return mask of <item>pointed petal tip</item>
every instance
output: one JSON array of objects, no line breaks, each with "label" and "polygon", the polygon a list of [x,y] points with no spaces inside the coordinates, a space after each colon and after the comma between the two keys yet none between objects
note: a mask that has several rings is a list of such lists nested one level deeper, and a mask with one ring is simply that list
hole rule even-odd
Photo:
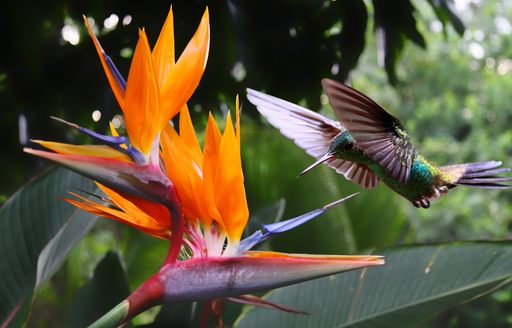
[{"label": "pointed petal tip", "polygon": [[79,129],[79,126],[77,124],[70,122],[58,117],[54,116],[50,116],[50,118],[54,120],[69,126],[74,128]]},{"label": "pointed petal tip", "polygon": [[[23,147],[22,151],[26,153],[33,154],[34,149],[33,149],[29,147]],[[29,141],[33,142],[35,141],[31,140]]]},{"label": "pointed petal tip", "polygon": [[352,198],[358,195],[360,193],[358,192],[351,194],[350,195],[333,202],[328,204],[323,207],[321,207],[325,210],[327,210],[340,204],[351,198]]}]

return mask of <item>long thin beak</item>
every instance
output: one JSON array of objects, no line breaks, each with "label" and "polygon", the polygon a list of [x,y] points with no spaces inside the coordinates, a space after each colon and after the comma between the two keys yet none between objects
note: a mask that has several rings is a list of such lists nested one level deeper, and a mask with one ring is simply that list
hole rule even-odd
[{"label": "long thin beak", "polygon": [[310,171],[312,169],[324,162],[333,158],[335,158],[335,154],[328,152],[317,160],[312,164],[309,166],[299,174],[299,177]]}]

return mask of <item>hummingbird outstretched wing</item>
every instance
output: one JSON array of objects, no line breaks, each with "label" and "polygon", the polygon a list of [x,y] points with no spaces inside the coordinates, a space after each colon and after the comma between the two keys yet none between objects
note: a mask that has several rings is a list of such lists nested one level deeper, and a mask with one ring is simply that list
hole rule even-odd
[{"label": "hummingbird outstretched wing", "polygon": [[[345,130],[340,123],[330,119],[310,110],[270,95],[247,88],[247,96],[250,102],[255,105],[260,113],[275,127],[285,136],[290,139],[314,158],[319,159],[328,154],[332,140],[340,133]],[[377,176],[365,166],[349,161],[338,159],[333,155],[326,159],[325,163],[350,180],[366,188],[372,188],[376,186],[379,180]]]},{"label": "hummingbird outstretched wing", "polygon": [[322,79],[322,86],[328,97],[336,116],[354,138],[357,145],[372,159],[388,170],[393,177],[404,183],[408,181],[415,150],[409,137],[405,132],[399,120],[390,114],[378,104],[360,92],[348,86],[329,79]]}]

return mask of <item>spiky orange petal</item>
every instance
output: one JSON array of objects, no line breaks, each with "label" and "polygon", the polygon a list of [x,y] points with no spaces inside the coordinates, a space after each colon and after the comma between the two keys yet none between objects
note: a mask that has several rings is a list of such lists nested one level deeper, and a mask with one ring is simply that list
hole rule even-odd
[{"label": "spiky orange petal", "polygon": [[77,155],[90,156],[109,159],[114,159],[126,162],[132,162],[131,158],[127,155],[106,145],[75,145],[56,142],[45,141],[39,140],[32,140],[32,142],[37,143],[60,154],[66,154]]},{"label": "spiky orange petal", "polygon": [[125,92],[122,87],[118,82],[110,68],[107,63],[105,59],[106,54],[96,37],[89,23],[88,19],[84,14],[83,18],[87,27],[89,33],[93,41],[95,47],[108,80],[114,94],[122,110],[124,111],[125,105]]},{"label": "spiky orange petal", "polygon": [[172,5],[162,28],[155,46],[152,53],[152,58],[154,70],[157,74],[156,78],[158,85],[162,86],[167,80],[171,71],[175,64],[174,32],[174,27]]},{"label": "spiky orange petal", "polygon": [[195,219],[201,219],[204,223],[209,224],[211,220],[206,209],[204,198],[201,167],[202,163],[196,161],[182,139],[170,125],[163,132],[161,136],[161,142],[162,150],[161,155],[164,161],[167,173],[169,177],[174,184],[180,197],[184,211],[187,217]]},{"label": "spiky orange petal", "polygon": [[[119,136],[119,134],[114,126],[114,125],[110,120],[109,125],[109,126],[111,133],[112,136],[117,136],[115,137]],[[128,148],[126,144],[121,144],[120,147],[126,149]]]},{"label": "spiky orange petal", "polygon": [[219,163],[219,154],[221,138],[222,137],[218,127],[211,113],[210,112],[208,119],[203,155],[203,179],[205,188],[204,199],[208,212],[209,216],[223,226],[222,219],[217,207],[215,199],[216,189],[215,175],[217,167]]},{"label": "spiky orange petal", "polygon": [[99,183],[96,183],[101,190],[120,208],[126,213],[135,216],[134,220],[138,220],[136,217],[139,216],[145,218],[149,225],[156,225],[163,228],[169,227],[171,219],[169,212],[165,206],[143,198],[119,192],[105,186]]},{"label": "spiky orange petal", "polygon": [[159,94],[151,59],[151,53],[147,37],[144,30],[139,30],[139,40],[135,49],[133,58],[128,78],[126,92],[126,99],[125,118],[128,135],[133,146],[140,150],[143,154],[148,155],[155,139],[160,130],[158,119],[160,117],[158,100]]},{"label": "spiky orange petal", "polygon": [[81,209],[96,215],[112,219],[122,223],[127,224],[137,229],[157,237],[169,240],[170,234],[169,228],[163,227],[142,211],[128,212],[122,211],[99,204],[81,196],[71,192],[72,195],[80,199],[82,201],[66,198],[64,199],[75,206]]},{"label": "spiky orange petal", "polygon": [[209,39],[210,37],[208,9],[206,9],[196,32],[181,55],[176,64],[167,74],[164,82],[160,85],[161,89],[160,99],[161,111],[158,120],[160,127],[162,131],[168,120],[174,116],[182,107],[191,96],[199,83],[205,69],[209,48]]},{"label": "spiky orange petal", "polygon": [[215,195],[217,207],[219,210],[229,238],[234,241],[239,241],[247,222],[249,214],[246,198],[240,153],[240,146],[238,137],[235,135],[235,131],[229,114],[227,114],[225,130],[220,143],[219,154],[220,165],[217,166],[216,170],[215,179],[216,191]]},{"label": "spiky orange petal", "polygon": [[191,119],[189,111],[186,104],[180,112],[179,123],[179,131],[181,139],[189,151],[194,161],[200,165],[202,170],[203,156]]}]

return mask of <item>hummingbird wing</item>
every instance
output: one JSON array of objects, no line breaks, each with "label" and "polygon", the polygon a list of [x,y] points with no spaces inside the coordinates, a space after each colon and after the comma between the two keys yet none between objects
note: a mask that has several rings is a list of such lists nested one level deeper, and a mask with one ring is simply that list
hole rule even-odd
[{"label": "hummingbird wing", "polygon": [[360,92],[348,86],[329,79],[322,79],[322,86],[327,95],[337,117],[355,139],[357,145],[372,159],[388,170],[391,175],[402,183],[408,182],[413,158],[415,150],[409,137],[405,132],[399,120],[390,114],[383,108],[375,102]]},{"label": "hummingbird wing", "polygon": [[[316,159],[320,159],[328,154],[332,140],[340,133],[345,130],[340,123],[323,116],[317,113],[284,100],[251,89],[247,89],[249,101],[256,106],[259,112],[268,120],[270,124],[279,129],[281,133]],[[379,180],[377,176],[365,166],[349,161],[339,159],[334,156],[329,156],[324,162],[348,179],[366,188],[372,188],[376,186]]]}]

